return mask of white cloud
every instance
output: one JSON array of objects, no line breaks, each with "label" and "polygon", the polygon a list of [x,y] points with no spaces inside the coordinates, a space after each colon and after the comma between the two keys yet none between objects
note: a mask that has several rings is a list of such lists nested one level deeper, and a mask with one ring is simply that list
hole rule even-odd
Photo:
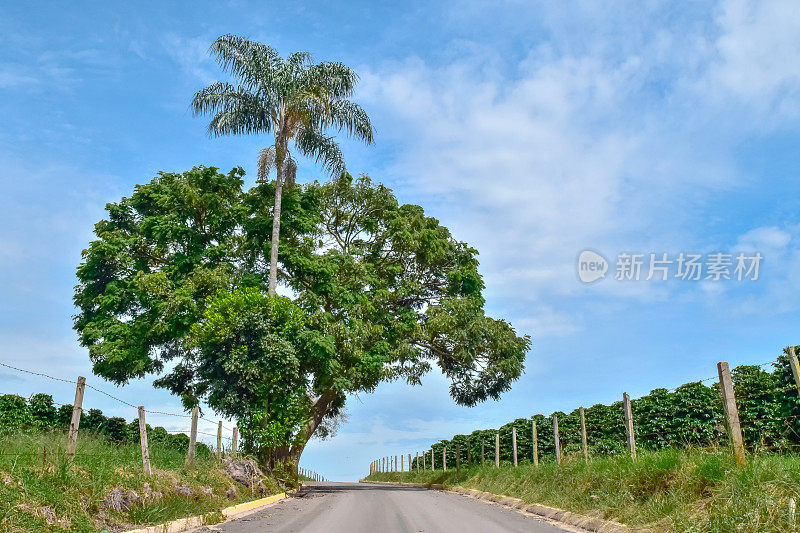
[{"label": "white cloud", "polygon": [[791,241],[792,235],[788,229],[784,229],[774,226],[768,227],[760,227],[749,231],[739,237],[736,246],[736,250],[752,252],[760,251],[769,253],[783,251]]},{"label": "white cloud", "polygon": [[728,0],[722,4],[717,20],[722,32],[716,42],[716,47],[719,57],[711,69],[712,80],[750,102],[774,103],[771,98],[779,97],[778,103],[786,103],[781,93],[789,92],[795,95],[800,87],[800,10],[793,0],[754,1],[746,0]]},{"label": "white cloud", "polygon": [[7,65],[0,65],[0,89],[16,87],[23,85],[36,84],[40,81],[35,76],[28,74],[25,70],[13,65],[5,64]]},{"label": "white cloud", "polygon": [[179,66],[186,76],[193,81],[198,80],[207,85],[218,79],[213,70],[213,62],[209,54],[209,47],[214,39],[206,36],[189,38],[173,34],[165,37],[162,44],[167,53]]},{"label": "white cloud", "polygon": [[[456,234],[479,248],[489,290],[501,296],[535,299],[547,294],[581,291],[573,270],[577,252],[589,246],[602,250],[648,249],[647,244],[660,237],[668,240],[686,222],[659,208],[689,182],[699,194],[723,182],[725,173],[710,157],[696,166],[709,170],[703,176],[684,171],[694,163],[684,142],[654,126],[655,117],[645,114],[632,123],[618,123],[618,116],[632,113],[625,108],[626,95],[635,83],[636,60],[612,67],[592,58],[557,58],[551,61],[547,54],[537,50],[523,64],[524,77],[518,80],[483,75],[479,65],[458,64],[438,70],[415,59],[365,74],[363,97],[384,114],[379,130],[403,146],[388,172],[402,184],[401,196],[421,196]],[[662,235],[649,232],[650,227],[665,222]]]},{"label": "white cloud", "polygon": [[575,317],[571,316],[567,313],[553,308],[549,306],[542,306],[529,311],[529,315],[523,318],[514,321],[514,326],[518,333],[530,331],[535,335],[534,342],[544,337],[564,337],[573,334],[582,328],[575,323]]},{"label": "white cloud", "polygon": [[[415,57],[364,71],[359,98],[374,111],[381,142],[391,144],[393,157],[381,177],[388,176],[404,201],[422,203],[461,238],[478,248],[490,298],[519,302],[510,319],[535,335],[560,336],[582,329],[581,322],[562,297],[592,294],[645,301],[665,301],[676,296],[702,298],[723,288],[672,284],[604,282],[590,288],[577,282],[574,261],[581,249],[592,248],[613,256],[621,251],[666,252],[712,249],[736,244],[716,236],[709,240],[704,212],[720,192],[732,191],[748,182],[731,153],[741,139],[763,130],[748,118],[754,110],[766,110],[774,128],[784,118],[773,109],[795,102],[785,90],[800,81],[799,32],[793,30],[800,20],[788,4],[752,5],[734,1],[724,4],[715,25],[692,22],[670,13],[673,25],[627,13],[624,20],[600,16],[582,42],[561,42],[559,27],[571,24],[561,10],[549,11],[552,40],[531,50],[525,58],[503,70],[501,59],[482,50],[439,67]],[[787,236],[775,227],[744,236],[762,246],[788,244]],[[741,96],[744,108],[728,109],[721,102],[712,81]],[[604,32],[617,25],[646,28],[629,34]],[[592,5],[579,4],[577,18],[597,15]],[[652,17],[670,7],[656,2],[647,12]]]}]

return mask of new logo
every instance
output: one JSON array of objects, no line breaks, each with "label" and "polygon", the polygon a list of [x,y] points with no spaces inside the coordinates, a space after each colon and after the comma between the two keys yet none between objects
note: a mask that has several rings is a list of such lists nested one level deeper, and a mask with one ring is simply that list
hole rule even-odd
[{"label": "new logo", "polygon": [[591,250],[584,250],[579,254],[578,261],[578,275],[580,280],[585,283],[591,283],[600,279],[604,278],[609,266],[608,261],[601,255]]}]

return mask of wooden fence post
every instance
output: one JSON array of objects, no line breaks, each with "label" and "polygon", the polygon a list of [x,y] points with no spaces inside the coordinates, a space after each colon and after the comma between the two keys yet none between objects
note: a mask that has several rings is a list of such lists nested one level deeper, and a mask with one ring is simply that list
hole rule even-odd
[{"label": "wooden fence post", "polygon": [[404,456],[402,453],[400,456],[400,472],[404,472]]},{"label": "wooden fence post", "polygon": [[427,451],[423,451],[422,457],[423,465],[423,470],[427,470]]},{"label": "wooden fence post", "polygon": [[632,458],[636,459],[636,449],[634,427],[630,396],[624,391],[623,396],[624,419],[627,438],[627,444],[629,452]]},{"label": "wooden fence post", "polygon": [[408,457],[408,472],[411,472],[412,470],[412,464],[411,455],[409,452]]},{"label": "wooden fence post", "polygon": [[559,433],[558,426],[558,419],[556,415],[553,415],[554,440],[555,452],[557,464],[561,464],[561,450]]},{"label": "wooden fence post", "polygon": [[485,462],[485,444],[483,439],[481,439],[481,464],[482,466]]},{"label": "wooden fence post", "polygon": [[535,419],[532,422],[532,431],[533,453],[533,461],[535,466],[538,466],[539,462],[538,453],[538,440],[537,425]]},{"label": "wooden fence post", "polygon": [[223,427],[221,419],[218,423],[217,440],[217,446],[216,455],[217,459],[221,459],[222,451],[222,433]]},{"label": "wooden fence post", "polygon": [[231,454],[236,456],[238,449],[238,426],[234,426],[232,432]]},{"label": "wooden fence post", "polygon": [[434,471],[435,471],[435,454],[433,448],[431,450],[431,470]]},{"label": "wooden fence post", "polygon": [[789,357],[790,364],[796,387],[800,394],[800,362],[798,362],[798,358],[795,352],[795,347],[790,345],[787,349]]},{"label": "wooden fence post", "polygon": [[500,460],[500,437],[499,432],[496,433],[495,446],[495,466],[499,468]]},{"label": "wooden fence post", "polygon": [[586,464],[589,462],[588,443],[587,433],[585,419],[585,412],[582,406],[579,408],[580,422],[581,436],[582,450]]},{"label": "wooden fence post", "polygon": [[729,366],[727,362],[718,362],[718,370],[720,381],[720,391],[722,395],[724,411],[726,416],[728,430],[737,464],[741,466],[745,464],[745,451],[733,386]]},{"label": "wooden fence post", "polygon": [[144,474],[148,476],[152,475],[149,453],[145,416],[145,409],[143,405],[138,407],[139,424],[141,447],[142,452],[143,468]]},{"label": "wooden fence post", "polygon": [[71,460],[73,459],[76,452],[78,431],[80,423],[82,411],[82,404],[85,387],[85,377],[79,376],[77,381],[74,405],[69,429],[66,456]]},{"label": "wooden fence post", "polygon": [[460,454],[461,450],[460,448],[460,444],[456,444],[456,467],[457,473],[460,473]]},{"label": "wooden fence post", "polygon": [[443,447],[443,471],[447,471],[447,466],[446,451],[446,447]]},{"label": "wooden fence post", "polygon": [[419,474],[420,471],[420,462],[419,453],[417,450],[416,455],[416,469]]},{"label": "wooden fence post", "polygon": [[196,451],[197,431],[199,408],[195,406],[192,410],[189,448],[187,453],[186,464],[192,467],[195,463]]},{"label": "wooden fence post", "polygon": [[513,459],[514,467],[518,467],[517,446],[517,442],[516,427],[512,427],[512,441]]}]

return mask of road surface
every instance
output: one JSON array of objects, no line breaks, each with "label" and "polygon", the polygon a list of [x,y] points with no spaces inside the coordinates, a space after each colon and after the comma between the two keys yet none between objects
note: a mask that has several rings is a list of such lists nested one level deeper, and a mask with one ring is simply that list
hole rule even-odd
[{"label": "road surface", "polygon": [[249,533],[264,532],[287,533],[369,533],[447,532],[468,533],[511,532],[542,533],[561,533],[574,530],[562,529],[531,516],[523,515],[500,506],[456,494],[413,487],[350,483],[309,483],[299,497],[289,498],[241,519],[218,525],[205,527],[202,532]]}]

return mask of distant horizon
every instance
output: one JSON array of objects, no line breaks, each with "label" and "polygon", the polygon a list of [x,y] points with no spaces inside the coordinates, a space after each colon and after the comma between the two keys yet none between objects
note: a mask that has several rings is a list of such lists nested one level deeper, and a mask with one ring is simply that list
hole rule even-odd
[{"label": "distant horizon", "polygon": [[[730,0],[678,7],[670,2],[620,3],[613,11],[589,2],[534,6],[510,3],[487,7],[475,2],[454,6],[416,2],[395,6],[361,2],[336,7],[317,4],[199,3],[191,8],[153,2],[124,6],[96,3],[78,16],[67,6],[8,3],[0,7],[0,111],[6,120],[0,138],[4,196],[0,219],[0,362],[70,380],[82,375],[95,386],[131,404],[162,412],[183,412],[179,399],[152,387],[153,375],[118,388],[93,375],[87,351],[79,346],[72,325],[75,270],[107,203],[117,201],[162,171],[181,172],[198,165],[245,168],[248,187],[255,182],[257,151],[270,141],[264,137],[208,138],[205,119],[193,117],[188,105],[195,91],[224,76],[206,51],[215,37],[231,31],[269,44],[283,54],[307,49],[319,60],[339,60],[352,67],[362,78],[354,97],[372,117],[377,132],[374,147],[340,139],[350,173],[365,173],[394,190],[400,202],[417,204],[479,252],[488,313],[534,339],[523,376],[504,397],[468,409],[452,402],[444,376],[431,372],[417,388],[398,382],[381,384],[374,393],[348,398],[348,419],[329,441],[311,440],[300,464],[334,481],[354,481],[367,474],[369,462],[384,455],[415,453],[442,439],[520,418],[617,400],[714,376],[718,360],[734,366],[774,360],[785,346],[794,344],[800,284],[800,218],[796,204],[800,187],[800,15],[789,1],[749,4]],[[1,394],[49,393],[60,403],[72,403],[75,385],[0,369]],[[729,279],[706,279],[708,264],[699,280],[678,278],[680,255],[697,254],[712,264],[714,254],[730,255]],[[130,421],[136,409],[89,389],[84,404]],[[735,279],[736,255],[761,256],[757,279]],[[621,262],[641,253],[641,279],[615,279]],[[312,161],[300,160],[298,182],[327,178]],[[147,422],[174,431],[184,427],[180,418],[154,414]],[[579,257],[587,249],[591,254],[592,273],[581,277]],[[208,410],[200,431],[215,432],[217,415]],[[648,281],[650,256],[666,262]]]}]

